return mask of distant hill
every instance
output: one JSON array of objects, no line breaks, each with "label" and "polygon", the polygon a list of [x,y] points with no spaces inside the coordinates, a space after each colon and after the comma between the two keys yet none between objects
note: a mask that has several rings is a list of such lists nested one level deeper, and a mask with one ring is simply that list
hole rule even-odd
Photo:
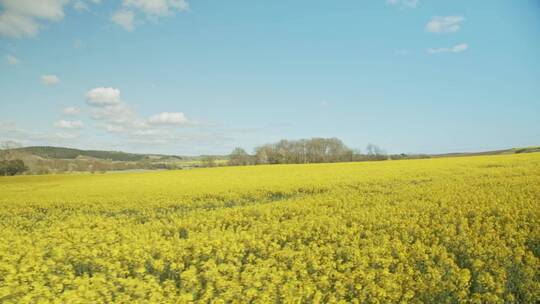
[{"label": "distant hill", "polygon": [[28,169],[27,174],[42,174],[72,172],[100,172],[130,170],[182,169],[192,168],[200,165],[200,161],[193,157],[155,154],[139,154],[114,151],[82,150],[80,149],[46,146],[32,146],[7,150],[9,157],[23,160]]},{"label": "distant hill", "polygon": [[147,159],[174,158],[181,159],[183,157],[175,156],[156,155],[146,154],[136,154],[117,151],[80,150],[79,149],[45,146],[36,146],[32,147],[27,147],[14,149],[18,151],[50,159],[75,159],[82,156],[105,160],[118,161],[139,161]]},{"label": "distant hill", "polygon": [[[79,157],[91,157],[97,159],[116,161],[131,161],[133,162],[145,160],[163,160],[167,159],[188,160],[198,160],[204,156],[192,157],[155,154],[139,154],[116,151],[85,150],[70,148],[45,146],[34,146],[14,149],[25,153],[49,159],[76,159]],[[424,154],[428,157],[451,157],[484,155],[514,154],[536,152],[540,152],[540,146],[534,146],[532,147],[516,148],[477,152],[460,152],[437,154]],[[226,158],[226,156],[213,156],[217,159]]]},{"label": "distant hill", "polygon": [[511,154],[516,154],[525,153],[540,152],[540,146],[532,146],[534,147],[515,148],[499,150],[486,151],[478,152],[457,152],[453,153],[435,154],[429,156],[433,157],[449,157],[472,156],[490,155]]}]

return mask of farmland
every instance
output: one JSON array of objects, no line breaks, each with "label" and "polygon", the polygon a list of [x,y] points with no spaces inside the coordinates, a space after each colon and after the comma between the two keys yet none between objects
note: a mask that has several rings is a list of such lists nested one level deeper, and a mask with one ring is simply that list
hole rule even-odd
[{"label": "farmland", "polygon": [[230,167],[175,171],[92,175],[84,174],[0,177],[0,303],[112,303],[192,303],[305,303],[458,303],[534,303],[540,300],[540,153],[378,162]]}]

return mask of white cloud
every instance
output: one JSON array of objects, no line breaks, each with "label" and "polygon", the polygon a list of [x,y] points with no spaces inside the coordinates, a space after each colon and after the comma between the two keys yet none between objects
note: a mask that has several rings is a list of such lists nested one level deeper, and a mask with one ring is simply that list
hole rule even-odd
[{"label": "white cloud", "polygon": [[[102,0],[0,0],[0,36],[15,38],[28,37],[36,35],[43,27],[52,22],[57,22],[64,18],[64,8],[69,2],[74,10],[81,12],[89,10],[89,4],[99,4]],[[135,27],[136,15],[142,15],[150,20],[156,20],[157,18],[174,15],[175,13],[189,10],[189,3],[185,0],[122,0],[122,8],[111,16],[111,20],[131,32]],[[412,0],[402,0],[405,1],[414,1]]]},{"label": "white cloud", "polygon": [[84,123],[82,121],[78,120],[74,121],[64,120],[58,120],[54,125],[55,127],[65,129],[81,129],[84,127]]},{"label": "white cloud", "polygon": [[14,66],[18,64],[19,63],[19,59],[16,57],[12,55],[7,55],[6,57],[6,61],[8,65]]},{"label": "white cloud", "polygon": [[42,83],[46,85],[55,85],[59,83],[60,81],[60,79],[55,75],[42,75],[41,78]]},{"label": "white cloud", "polygon": [[459,31],[461,27],[461,23],[466,19],[461,16],[448,16],[444,17],[440,16],[435,16],[426,24],[426,31],[434,33],[444,33],[455,32]]},{"label": "white cloud", "polygon": [[134,13],[131,11],[121,10],[112,15],[111,20],[121,26],[126,30],[131,32],[134,28]]},{"label": "white cloud", "polygon": [[183,113],[179,112],[164,112],[152,116],[148,119],[148,123],[154,125],[175,125],[184,124],[188,122],[188,121]]},{"label": "white cloud", "polygon": [[63,114],[65,115],[72,116],[76,116],[80,114],[80,109],[79,109],[75,107],[67,107],[63,109]]},{"label": "white cloud", "polygon": [[121,101],[119,89],[108,87],[98,87],[87,92],[86,97],[87,102],[91,107],[91,117],[96,120],[106,121],[107,125],[103,126],[108,132],[123,132],[133,128],[138,128],[145,124],[144,122],[138,122],[136,113],[125,103]]},{"label": "white cloud", "polygon": [[457,52],[455,53],[462,52],[468,49],[468,44],[463,44],[465,43],[456,45],[452,48],[452,52]]},{"label": "white cloud", "polygon": [[87,92],[86,96],[86,100],[89,105],[94,106],[107,106],[116,105],[120,104],[120,90],[115,88],[107,87],[99,87],[91,90]]},{"label": "white cloud", "polygon": [[143,15],[148,19],[155,20],[160,17],[164,17],[174,15],[175,12],[181,12],[189,10],[189,3],[185,0],[123,0],[121,9],[112,15],[111,20],[121,26],[128,31],[132,31],[135,27],[135,21],[136,15]]},{"label": "white cloud", "polygon": [[96,120],[100,120],[116,125],[123,125],[127,126],[133,124],[136,120],[135,112],[127,105],[121,101],[120,95],[120,90],[112,87],[98,87],[87,92],[86,97],[86,101],[91,107],[92,118]]},{"label": "white cloud", "polygon": [[418,0],[388,0],[386,1],[388,5],[406,7],[413,8],[417,7],[420,1]]},{"label": "white cloud", "polygon": [[4,36],[14,38],[26,37],[35,35],[43,25],[43,22],[53,22],[61,20],[64,16],[64,7],[70,0],[0,0],[0,7],[3,7],[3,11],[0,14],[0,36]]},{"label": "white cloud", "polygon": [[172,14],[176,11],[185,11],[189,9],[189,5],[187,1],[183,0],[123,0],[123,6],[129,8],[137,9],[147,15],[159,17],[160,16],[167,16]]},{"label": "white cloud", "polygon": [[75,0],[77,1],[73,1],[73,8],[77,11],[79,12],[88,11],[89,9],[88,3],[98,4],[101,3],[101,0]]},{"label": "white cloud", "polygon": [[80,11],[79,12],[88,10],[88,5],[84,2],[80,0],[73,2],[73,7],[76,11]]},{"label": "white cloud", "polygon": [[454,53],[458,53],[466,51],[468,48],[468,44],[464,43],[460,44],[447,48],[430,48],[426,51],[431,54],[447,53],[449,52]]}]

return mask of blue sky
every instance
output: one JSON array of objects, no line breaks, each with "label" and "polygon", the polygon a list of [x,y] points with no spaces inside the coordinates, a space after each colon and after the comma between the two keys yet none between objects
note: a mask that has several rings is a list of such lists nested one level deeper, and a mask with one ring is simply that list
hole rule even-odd
[{"label": "blue sky", "polygon": [[238,145],[251,151],[254,146],[284,138],[338,137],[351,147],[363,149],[368,143],[376,143],[392,153],[410,152],[427,153],[487,150],[540,144],[540,3],[536,1],[424,1],[420,0],[318,1],[98,0],[73,1],[63,0],[0,0],[0,140],[13,140],[26,145],[51,145],[135,152],[183,154],[227,153]]}]

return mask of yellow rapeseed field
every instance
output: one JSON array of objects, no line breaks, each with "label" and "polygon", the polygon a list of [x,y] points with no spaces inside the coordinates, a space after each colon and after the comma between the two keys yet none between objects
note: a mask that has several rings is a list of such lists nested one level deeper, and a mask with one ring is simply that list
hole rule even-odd
[{"label": "yellow rapeseed field", "polygon": [[0,303],[414,303],[540,303],[540,154],[531,154],[357,163],[236,167],[138,173],[1,177],[0,182]]}]

